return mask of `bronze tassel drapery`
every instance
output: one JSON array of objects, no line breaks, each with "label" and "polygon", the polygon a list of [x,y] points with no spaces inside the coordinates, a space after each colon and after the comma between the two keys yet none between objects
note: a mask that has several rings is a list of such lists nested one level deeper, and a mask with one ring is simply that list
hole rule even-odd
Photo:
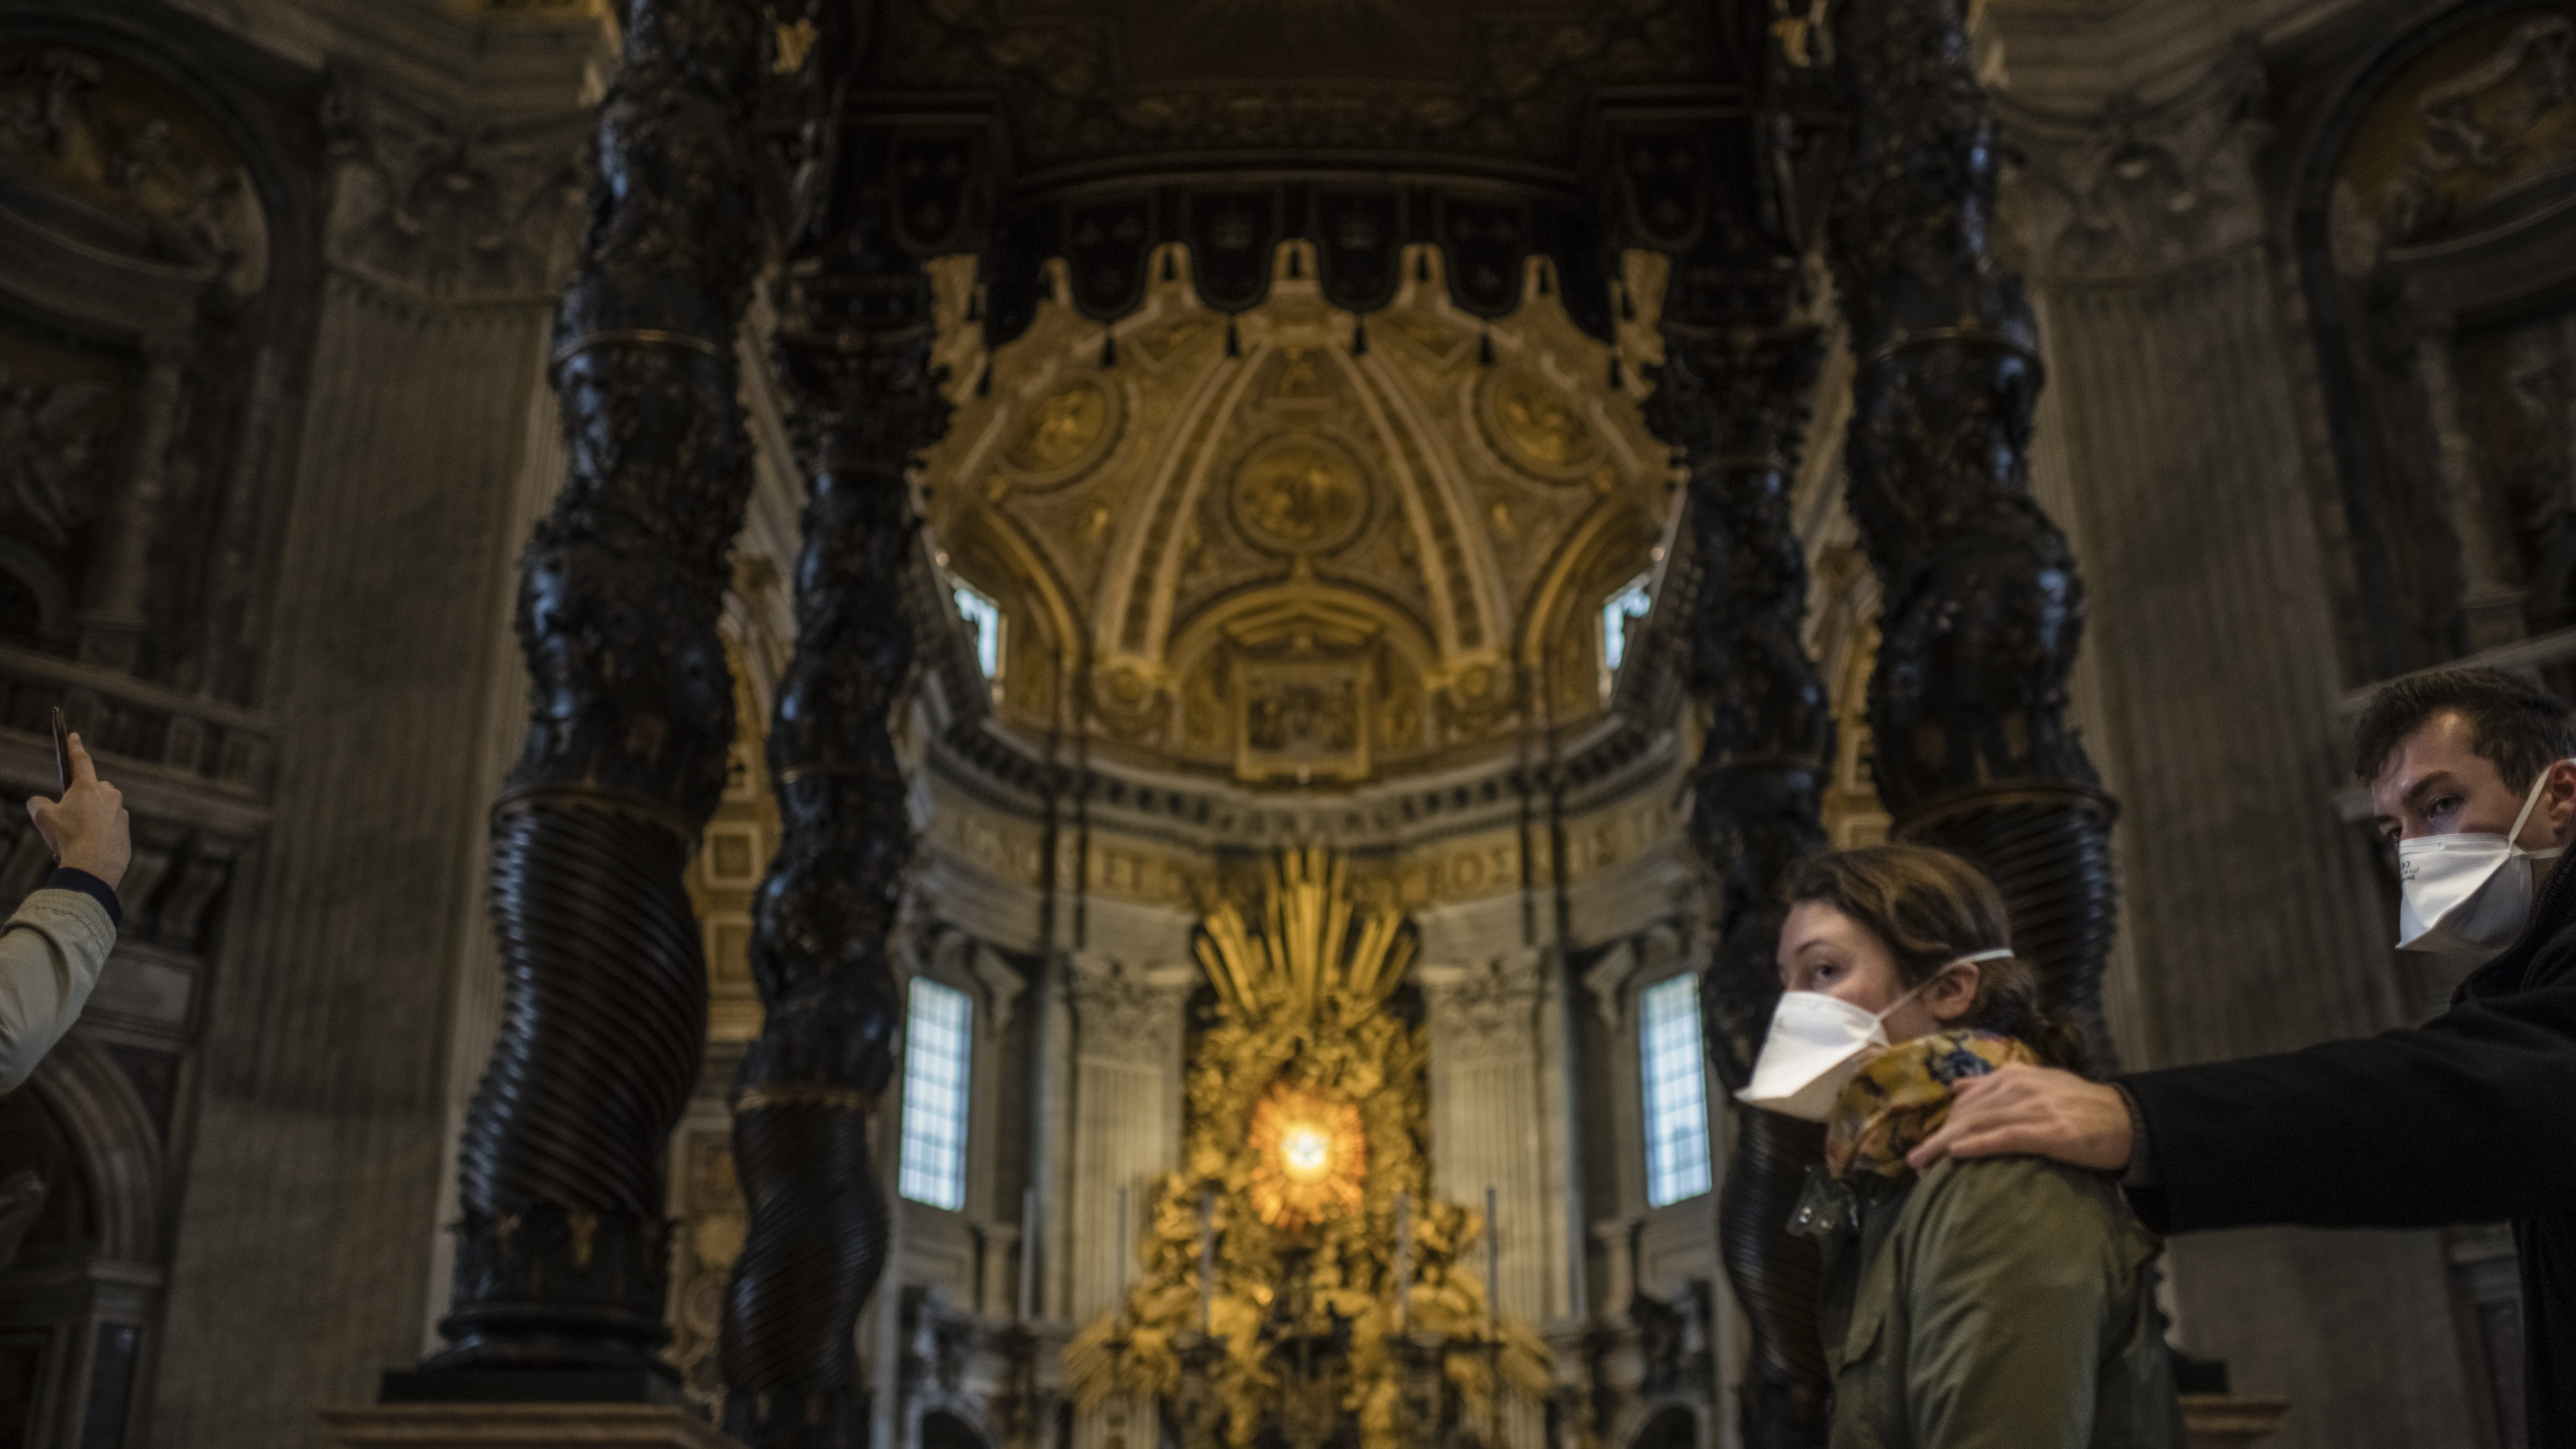
[{"label": "bronze tassel drapery", "polygon": [[2101,976],[2113,929],[2114,880],[2107,842],[2112,808],[2066,715],[2066,687],[2082,629],[2082,590],[2065,537],[2030,496],[2027,453],[2040,374],[2035,323],[2018,278],[1996,265],[1992,242],[1998,157],[1991,112],[1974,74],[1959,0],[1836,4],[1831,22],[1834,75],[1850,113],[1853,145],[1829,224],[1829,254],[1858,367],[1847,453],[1850,507],[1883,588],[1882,640],[1868,701],[1879,790],[1901,837],[1953,849],[1984,867],[2008,898],[2020,952],[2039,968],[2049,999],[2078,1013],[2102,1065],[2112,1060],[2100,1006]]},{"label": "bronze tassel drapery", "polygon": [[[1834,722],[1828,694],[1801,641],[1808,579],[1788,500],[1822,354],[1817,329],[1791,321],[1799,287],[1795,262],[1698,270],[1679,258],[1661,322],[1666,356],[1646,413],[1658,436],[1675,445],[1689,471],[1687,514],[1695,585],[1685,618],[1689,681],[1709,720],[1693,782],[1692,842],[1722,890],[1715,951],[1703,979],[1711,1049],[1721,1083],[1731,1089],[1745,1083],[1780,990],[1774,958],[1782,916],[1774,891],[1789,863],[1826,847],[1819,811],[1833,756]],[[1740,1112],[1720,1210],[1721,1255],[1752,1329],[1739,1412],[1746,1445],[1767,1449],[1823,1444],[1829,1390],[1815,1323],[1819,1271],[1815,1245],[1784,1230],[1806,1168],[1821,1157],[1821,1133],[1812,1125],[1749,1109]]]},{"label": "bronze tassel drapery", "polygon": [[[528,1397],[634,1397],[670,1391],[672,1372],[659,1358],[670,1273],[664,1180],[668,1138],[696,1078],[705,1036],[705,969],[681,871],[721,791],[734,723],[730,680],[715,626],[750,482],[749,447],[736,395],[735,330],[760,253],[749,116],[762,64],[762,13],[744,0],[630,0],[623,10],[623,65],[599,112],[591,209],[576,276],[558,309],[554,370],[570,452],[568,480],[526,551],[515,626],[532,676],[531,733],[495,811],[491,901],[507,979],[503,1023],[462,1136],[454,1307],[440,1327],[450,1344],[417,1374],[389,1376],[388,1396],[455,1396],[457,1372],[574,1370],[559,1396],[530,1385]],[[498,1394],[487,1375],[467,1397]]]},{"label": "bronze tassel drapery", "polygon": [[858,1382],[853,1331],[887,1256],[888,1208],[870,1158],[866,1116],[891,1076],[903,1013],[889,952],[912,835],[906,785],[889,721],[913,658],[916,621],[904,602],[913,528],[906,469],[944,431],[949,410],[932,366],[931,285],[918,266],[890,244],[880,206],[883,134],[853,133],[825,152],[831,193],[813,197],[781,288],[776,357],[809,490],[795,588],[797,647],[778,694],[768,758],[782,813],[782,843],[760,892],[751,962],[766,1014],[735,1085],[734,1158],[749,1212],[746,1242],[727,1289],[721,1349],[727,1431],[754,1449],[855,1449],[867,1441],[868,1397]]}]

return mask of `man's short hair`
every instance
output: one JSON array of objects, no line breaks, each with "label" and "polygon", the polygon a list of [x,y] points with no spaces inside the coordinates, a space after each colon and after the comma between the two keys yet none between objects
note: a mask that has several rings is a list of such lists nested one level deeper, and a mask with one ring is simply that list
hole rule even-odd
[{"label": "man's short hair", "polygon": [[2571,729],[2567,705],[2548,691],[2519,676],[2496,668],[2474,667],[2429,672],[2392,681],[2373,694],[2355,726],[2355,772],[2365,784],[2377,779],[2405,740],[2443,712],[2457,711],[2468,720],[2472,753],[2495,764],[2506,788],[2521,791],[2554,762],[2576,756],[2576,729]]}]

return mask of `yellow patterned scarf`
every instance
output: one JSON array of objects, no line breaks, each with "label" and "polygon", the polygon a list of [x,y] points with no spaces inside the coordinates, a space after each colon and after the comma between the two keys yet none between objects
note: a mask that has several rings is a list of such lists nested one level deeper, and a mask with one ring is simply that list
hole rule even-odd
[{"label": "yellow patterned scarf", "polygon": [[1897,1045],[1870,1063],[1843,1088],[1830,1117],[1825,1151],[1828,1169],[1836,1178],[1865,1173],[1901,1180],[1913,1176],[1905,1155],[1942,1126],[1950,1104],[1953,1084],[2013,1062],[2036,1064],[2036,1055],[2020,1041],[1983,1031],[1957,1031],[1924,1036]]}]

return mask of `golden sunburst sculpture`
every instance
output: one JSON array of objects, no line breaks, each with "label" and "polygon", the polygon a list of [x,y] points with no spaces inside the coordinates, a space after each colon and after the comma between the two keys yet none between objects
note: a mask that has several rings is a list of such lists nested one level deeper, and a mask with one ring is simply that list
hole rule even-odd
[{"label": "golden sunburst sculpture", "polygon": [[[1127,1298],[1123,1340],[1115,1315],[1088,1324],[1066,1351],[1077,1399],[1088,1407],[1115,1390],[1165,1398],[1181,1386],[1180,1341],[1206,1324],[1223,1345],[1210,1385],[1225,1411],[1225,1441],[1240,1449],[1285,1411],[1292,1386],[1272,1349],[1286,1335],[1324,1335],[1347,1326],[1347,1364],[1334,1381],[1367,1449],[1398,1449],[1427,1437],[1407,1421],[1395,1335],[1406,1330],[1446,1347],[1442,1369],[1463,1415],[1488,1415],[1496,1368],[1510,1390],[1537,1402],[1550,1388],[1548,1350],[1524,1322],[1488,1319],[1479,1258],[1480,1214],[1430,1197],[1427,1155],[1427,1037],[1389,1003],[1413,958],[1414,938],[1399,912],[1355,894],[1346,861],[1321,848],[1285,852],[1269,865],[1256,906],[1220,902],[1207,911],[1194,947],[1218,998],[1217,1020],[1194,1037],[1186,1079],[1185,1167],[1155,1184],[1142,1253],[1144,1273]],[[1215,1270],[1202,1303],[1202,1204],[1207,1204]],[[1407,1230],[1409,1292],[1399,1304],[1398,1214]]]}]

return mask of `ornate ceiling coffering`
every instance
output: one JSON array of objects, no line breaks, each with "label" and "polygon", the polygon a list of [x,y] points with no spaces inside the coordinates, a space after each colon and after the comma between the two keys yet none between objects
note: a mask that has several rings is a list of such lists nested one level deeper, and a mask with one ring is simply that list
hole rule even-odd
[{"label": "ornate ceiling coffering", "polygon": [[1608,349],[1573,326],[1536,261],[1524,307],[1493,325],[1454,307],[1431,248],[1409,250],[1394,301],[1364,321],[1323,302],[1308,245],[1289,242],[1276,252],[1269,301],[1231,318],[1202,306],[1174,247],[1135,314],[1108,330],[1051,300],[1025,338],[980,359],[961,321],[946,351],[956,369],[988,368],[925,468],[929,522],[953,575],[1001,604],[1006,625],[996,685],[999,718],[1033,746],[1078,734],[1118,757],[1263,785],[1318,785],[1470,764],[1528,748],[1535,734],[1597,717],[1608,698],[1602,605],[1651,568],[1673,487],[1667,451],[1647,434]]}]

